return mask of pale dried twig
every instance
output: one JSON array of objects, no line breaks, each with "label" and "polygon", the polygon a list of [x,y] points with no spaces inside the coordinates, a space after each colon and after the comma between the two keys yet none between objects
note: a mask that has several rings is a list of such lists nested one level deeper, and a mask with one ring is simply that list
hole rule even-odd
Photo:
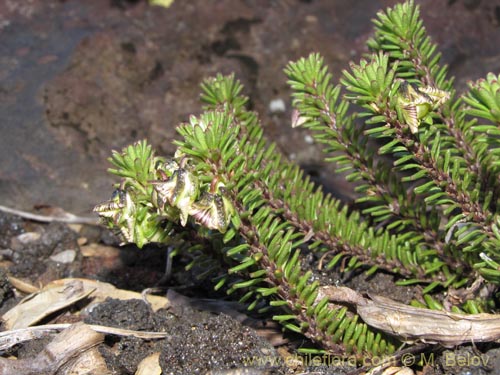
[{"label": "pale dried twig", "polygon": [[37,355],[33,358],[13,360],[0,357],[0,374],[5,375],[50,375],[54,374],[64,365],[78,357],[80,355],[103,341],[103,335],[94,331],[84,324],[76,324],[71,326],[60,334]]},{"label": "pale dried twig", "polygon": [[[0,332],[0,350],[6,350],[11,347],[20,343],[43,337],[45,335],[56,331],[60,331],[68,328],[73,325],[69,323],[61,323],[59,324],[50,324],[30,327]],[[150,340],[151,339],[161,339],[166,338],[169,334],[165,332],[138,331],[98,325],[86,325],[92,330],[99,333],[118,336],[130,337],[130,336],[142,339]]]},{"label": "pale dried twig", "polygon": [[359,293],[347,287],[326,286],[321,288],[317,298],[318,301],[325,297],[333,303],[347,303],[355,306],[358,314],[366,324],[398,338],[400,340],[408,343],[421,342],[429,344],[439,344],[448,348],[468,342],[500,342],[500,316],[495,314],[458,314],[445,311],[439,311],[409,306],[381,296],[370,296],[366,298]]},{"label": "pale dried twig", "polygon": [[70,224],[80,224],[95,225],[99,225],[99,222],[97,218],[89,217],[85,217],[74,215],[69,213],[65,213],[64,216],[42,215],[32,213],[0,205],[0,211],[11,214],[16,215],[25,219],[31,220],[39,222],[60,222]]}]

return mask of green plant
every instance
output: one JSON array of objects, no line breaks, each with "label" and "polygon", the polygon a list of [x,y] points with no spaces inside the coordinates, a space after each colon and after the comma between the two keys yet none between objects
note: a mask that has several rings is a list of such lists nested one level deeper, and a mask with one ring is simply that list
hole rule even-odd
[{"label": "green plant", "polygon": [[[317,141],[324,144],[328,157],[350,181],[356,181],[359,197],[353,210],[325,194],[304,175],[300,168],[287,160],[264,137],[257,115],[244,107],[248,99],[241,94],[242,86],[231,76],[210,78],[202,84],[204,113],[179,126],[180,141],[176,141],[177,153],[168,159],[156,156],[145,140],[113,154],[111,173],[122,177],[112,200],[95,207],[105,224],[117,230],[125,242],[134,242],[140,247],[151,241],[172,245],[176,252],[190,253],[193,260],[188,268],[201,263],[206,271],[198,277],[211,277],[216,289],[226,288],[229,293],[237,293],[250,309],[273,310],[275,318],[290,330],[304,334],[328,352],[337,355],[355,355],[358,359],[393,353],[402,337],[395,338],[369,326],[347,307],[320,295],[321,287],[312,270],[303,269],[303,257],[311,253],[328,260],[327,268],[346,272],[361,268],[370,274],[383,270],[399,276],[398,284],[423,284],[422,299],[414,304],[430,309],[442,309],[442,305],[431,295],[438,290],[446,290],[455,297],[451,301],[453,311],[472,313],[492,311],[500,279],[500,143],[500,88],[497,77],[490,73],[486,79],[471,84],[468,93],[457,95],[445,67],[439,65],[440,55],[427,35],[414,2],[408,1],[376,15],[374,37],[367,42],[373,53],[344,72],[337,86],[318,53],[291,63],[285,68],[297,113],[295,124],[309,128]],[[488,291],[479,298],[479,290]]]}]

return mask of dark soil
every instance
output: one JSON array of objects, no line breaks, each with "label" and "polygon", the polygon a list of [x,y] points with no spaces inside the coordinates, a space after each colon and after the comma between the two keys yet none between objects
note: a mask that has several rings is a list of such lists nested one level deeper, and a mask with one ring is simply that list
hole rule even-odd
[{"label": "dark soil", "polygon": [[[320,147],[309,142],[303,129],[290,131],[291,97],[282,70],[287,62],[315,51],[321,53],[338,79],[341,70],[366,52],[364,44],[372,29],[370,21],[378,10],[397,3],[393,0],[359,0],[263,1],[259,0],[177,1],[168,9],[149,6],[146,1],[56,0],[19,2],[0,0],[0,203],[31,211],[47,205],[89,217],[93,205],[109,198],[114,180],[106,171],[111,148],[116,149],[146,137],[162,155],[172,154],[175,125],[200,112],[199,85],[204,78],[218,73],[234,73],[243,83],[252,108],[260,113],[267,134],[288,157],[298,162],[314,180],[348,203],[354,197],[352,186],[333,173],[333,166],[324,164]],[[239,374],[338,374],[340,367],[305,366],[272,360],[283,357],[258,328],[251,328],[227,315],[187,307],[154,313],[141,300],[108,300],[81,318],[88,322],[144,330],[171,332],[168,339],[155,341],[110,338],[99,348],[115,374],[133,374],[140,359],[159,350],[163,374],[219,374],[248,365],[248,358],[270,359],[251,366]],[[90,244],[118,248],[116,239],[109,232],[96,227],[36,223],[11,215],[0,214],[0,310],[1,314],[21,299],[5,278],[7,274],[42,285],[59,278],[72,277],[95,278],[135,292],[156,285],[162,276],[166,259],[165,250],[151,246],[140,250],[130,245],[115,252],[103,247],[100,255],[84,257],[81,248]],[[500,70],[500,5],[499,1],[419,1],[428,32],[438,44],[461,91],[467,82]],[[499,346],[483,344],[448,350],[433,348],[435,356],[423,369],[424,374],[494,374],[500,366]],[[412,287],[395,287],[393,275],[379,274],[372,278],[356,275],[341,279],[328,271],[317,272],[314,277],[329,283],[338,283],[407,302],[419,293]],[[198,283],[177,261],[169,286],[191,297],[222,298],[206,283]],[[17,348],[15,354],[28,359],[48,342],[37,340]],[[312,345],[292,335],[284,336],[289,343],[278,348],[294,354],[297,347]],[[276,98],[285,101],[285,112],[271,112],[268,104]],[[488,364],[464,360],[480,353],[487,355]],[[316,267],[319,259],[307,259],[311,267]],[[273,334],[282,336],[278,328]]]},{"label": "dark soil", "polygon": [[[238,312],[211,289],[210,284],[198,284],[195,277],[183,270],[182,259],[177,260],[169,286],[195,298],[192,304],[172,298],[172,307],[154,312],[143,300],[125,300],[109,299],[88,311],[83,309],[78,319],[87,323],[135,330],[169,332],[168,338],[160,340],[145,340],[132,337],[122,338],[107,336],[100,349],[109,369],[115,374],[134,374],[139,362],[153,352],[160,352],[160,363],[164,374],[237,374],[347,374],[355,369],[337,358],[322,359],[329,365],[320,365],[310,356],[300,356],[294,352],[298,347],[314,347],[311,342],[290,334],[282,335],[279,328],[269,322],[270,316],[247,316],[243,308]],[[38,224],[0,213],[0,237],[3,241],[0,280],[0,294],[3,298],[0,313],[6,312],[20,300],[7,280],[6,273],[37,284],[65,277],[81,277],[108,281],[124,289],[140,291],[159,282],[163,274],[166,250],[153,247],[142,249],[128,246],[110,255],[83,257],[77,242],[84,243],[83,238],[101,243],[112,241],[113,237],[105,230],[89,227],[70,228],[64,224]],[[462,345],[454,351],[436,347],[423,354],[425,374],[493,374],[500,365],[500,348],[494,344]],[[315,276],[323,283],[348,285],[359,290],[388,296],[406,303],[419,292],[415,288],[395,286],[393,275],[379,274],[368,278],[361,274],[342,279],[328,271],[316,271]],[[28,342],[11,352],[21,358],[32,358],[52,339],[49,337]],[[68,248],[76,251],[75,259],[67,264],[53,261],[53,256]],[[58,321],[63,322],[69,318],[63,315],[48,317],[46,322]],[[318,259],[310,259],[311,269],[316,269]],[[93,237],[82,237],[82,233],[93,234]],[[234,373],[224,371],[231,369],[241,369]],[[273,347],[277,337],[279,347]],[[210,303],[204,297],[211,297]]]},{"label": "dark soil", "polygon": [[268,342],[256,335],[255,331],[243,326],[239,322],[224,314],[215,315],[202,311],[195,311],[188,307],[184,307],[175,313],[168,311],[161,310],[155,313],[141,300],[135,300],[123,301],[111,299],[93,309],[86,321],[87,323],[114,326],[136,330],[155,331],[165,331],[171,333],[166,340],[150,342],[135,338],[127,338],[114,343],[109,341],[107,346],[102,346],[102,353],[112,369],[120,374],[133,374],[139,362],[146,356],[160,350],[160,364],[164,374],[186,375],[191,374],[204,374],[213,369],[221,370],[240,367],[248,358],[268,356],[269,358],[278,356],[274,349]]},{"label": "dark soil", "polygon": [[[242,367],[252,358],[274,358],[278,356],[271,343],[258,335],[256,331],[225,314],[195,309],[186,304],[176,304],[167,310],[163,309],[155,312],[142,300],[125,300],[109,299],[88,311],[84,310],[80,316],[86,323],[143,331],[170,332],[167,339],[150,341],[132,337],[119,339],[110,335],[100,349],[110,369],[116,374],[134,374],[140,361],[153,352],[161,351],[161,364],[164,374],[204,374],[211,370],[221,370]],[[3,257],[0,263],[0,294],[2,298],[1,314],[19,302],[7,278],[6,273],[36,284],[67,277],[96,278],[129,290],[140,291],[159,282],[163,274],[165,261],[165,251],[154,247],[139,249],[131,247],[121,248],[117,258],[83,258],[76,240],[83,233],[89,233],[88,228],[76,232],[64,224],[39,224],[21,221],[18,217],[0,213],[0,237],[3,241],[1,249]],[[32,358],[50,341],[51,337],[31,341],[15,350],[18,358]],[[74,260],[68,263],[55,262],[50,258],[64,249],[73,248],[77,254]],[[208,285],[203,288],[196,284],[178,286],[188,294],[209,297]],[[99,229],[102,236],[99,242],[109,241],[109,232]],[[265,367],[265,363],[260,366],[266,370],[280,369],[275,365]],[[55,316],[47,319],[62,321],[69,318]],[[175,267],[174,278],[182,272],[181,267]],[[238,317],[245,315],[237,312]],[[89,232],[96,234],[95,229]]]}]

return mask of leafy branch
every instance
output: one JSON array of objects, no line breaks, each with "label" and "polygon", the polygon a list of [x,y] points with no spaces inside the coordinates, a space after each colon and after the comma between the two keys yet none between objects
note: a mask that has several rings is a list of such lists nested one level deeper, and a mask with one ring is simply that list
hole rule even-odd
[{"label": "leafy branch", "polygon": [[[236,294],[251,310],[268,311],[288,329],[306,336],[332,355],[354,355],[359,361],[379,355],[394,354],[399,341],[421,338],[444,345],[462,343],[455,335],[435,335],[435,323],[442,315],[426,311],[447,308],[464,314],[491,311],[500,280],[499,165],[498,127],[500,116],[500,86],[495,75],[471,84],[469,92],[457,97],[445,67],[440,67],[438,50],[427,35],[413,0],[377,14],[374,36],[368,43],[373,53],[343,72],[337,85],[318,53],[288,64],[285,70],[292,92],[296,114],[293,126],[303,126],[311,130],[339,172],[347,172],[347,179],[355,183],[359,197],[351,210],[313,184],[296,165],[285,159],[267,139],[256,113],[247,110],[241,84],[232,76],[217,76],[202,82],[204,113],[177,127],[181,139],[174,142],[178,149],[172,158],[158,157],[144,140],[112,154],[110,171],[121,178],[111,200],[95,207],[104,224],[117,231],[123,242],[135,242],[140,248],[151,241],[161,243],[193,257],[189,269],[201,264],[205,270],[200,276],[212,279],[215,288]],[[371,274],[387,271],[399,278],[398,284],[423,284],[421,300],[412,302],[421,308],[402,306],[375,297],[369,300],[352,291],[329,285],[320,285],[316,269],[308,269],[305,259],[308,254],[328,261],[326,269],[345,273],[356,269]],[[383,323],[384,317],[370,318],[365,312],[390,309],[392,315],[405,312],[428,317],[430,323],[418,332],[405,333]],[[479,334],[498,319],[494,314],[473,321],[477,330],[465,339],[481,341]],[[433,291],[448,290],[447,301],[439,301]],[[499,333],[489,333],[487,341]]]}]

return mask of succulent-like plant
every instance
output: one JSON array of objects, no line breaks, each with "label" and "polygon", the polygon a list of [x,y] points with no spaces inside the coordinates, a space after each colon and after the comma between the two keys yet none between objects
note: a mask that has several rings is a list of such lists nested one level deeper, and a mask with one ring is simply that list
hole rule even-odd
[{"label": "succulent-like plant", "polygon": [[[471,84],[468,93],[457,95],[445,67],[439,65],[440,56],[425,30],[414,2],[409,1],[377,14],[374,36],[367,42],[373,53],[343,73],[337,85],[318,53],[291,63],[285,69],[296,109],[294,125],[307,127],[341,172],[347,172],[347,180],[356,182],[359,198],[350,209],[315,186],[298,166],[285,159],[264,137],[257,115],[244,107],[248,99],[241,94],[242,87],[232,76],[209,78],[202,85],[205,113],[178,127],[177,153],[170,159],[159,158],[143,140],[112,156],[113,173],[122,178],[111,200],[95,207],[105,224],[118,230],[125,242],[134,242],[140,247],[149,242],[175,244],[179,251],[192,251],[194,263],[205,262],[204,277],[211,277],[216,288],[236,292],[249,308],[272,309],[275,318],[290,330],[304,334],[330,354],[355,356],[358,360],[394,353],[400,342],[410,339],[445,344],[499,339],[498,329],[488,329],[490,333],[450,339],[429,330],[436,328],[423,325],[414,333],[375,323],[362,312],[384,306],[388,314],[399,309],[383,300],[370,300],[337,287],[320,285],[313,271],[305,268],[303,258],[310,253],[327,261],[326,268],[346,272],[361,268],[369,274],[384,271],[399,276],[399,285],[422,284],[422,298],[414,305],[428,310],[414,309],[411,314],[445,307],[432,293],[447,290],[446,308],[457,313],[494,312],[500,278],[500,88],[497,75],[489,74],[486,79]],[[499,323],[497,316],[487,315],[489,325]],[[197,236],[182,236],[185,231]],[[401,312],[413,307],[399,307]]]}]

